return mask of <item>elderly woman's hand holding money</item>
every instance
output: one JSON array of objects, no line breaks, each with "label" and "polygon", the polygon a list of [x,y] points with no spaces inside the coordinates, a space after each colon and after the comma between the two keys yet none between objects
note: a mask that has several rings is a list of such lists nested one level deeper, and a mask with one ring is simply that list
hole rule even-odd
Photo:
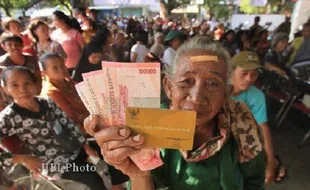
[{"label": "elderly woman's hand holding money", "polygon": [[106,162],[130,177],[131,180],[139,180],[139,184],[143,185],[144,183],[147,189],[152,189],[152,183],[148,183],[150,180],[151,182],[150,171],[141,171],[133,161],[128,157],[139,152],[142,144],[143,144],[144,138],[141,134],[135,136],[131,134],[131,130],[125,126],[117,126],[101,128],[99,123],[100,118],[96,115],[90,115],[84,122],[84,126],[87,133],[94,137],[101,149],[101,152]]}]

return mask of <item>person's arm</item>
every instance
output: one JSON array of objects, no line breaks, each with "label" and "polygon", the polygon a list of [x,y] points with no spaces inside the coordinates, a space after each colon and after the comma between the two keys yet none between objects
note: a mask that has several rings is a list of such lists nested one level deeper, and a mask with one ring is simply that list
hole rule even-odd
[{"label": "person's arm", "polygon": [[264,149],[266,153],[267,158],[266,177],[266,181],[265,181],[267,184],[273,181],[275,176],[275,158],[273,146],[271,133],[268,125],[267,110],[265,95],[259,90],[254,87],[257,90],[253,90],[252,92],[256,92],[249,95],[252,101],[248,104],[250,104],[250,109],[252,113],[262,132],[262,134],[264,141]]},{"label": "person's arm", "polygon": [[82,34],[77,31],[76,32],[76,38],[75,38],[79,45],[80,45],[81,51],[81,53],[83,49],[85,44],[84,45],[84,40]]},{"label": "person's arm", "polygon": [[57,121],[61,121],[61,125],[65,128],[69,129],[70,135],[76,139],[84,146],[86,142],[86,139],[84,135],[84,130],[83,126],[79,126],[74,123],[67,115],[66,113],[59,108],[56,104],[56,103],[51,100],[48,100],[51,107],[52,108],[56,118],[59,120]]},{"label": "person's arm", "polygon": [[149,176],[146,176],[142,178],[131,178],[131,190],[155,190],[155,188],[153,180],[151,176],[152,175],[147,175]]},{"label": "person's arm", "polygon": [[54,41],[55,44],[54,53],[56,53],[64,59],[64,63],[66,61],[67,55],[62,47],[58,42]]},{"label": "person's arm", "polygon": [[171,58],[170,53],[167,49],[166,51],[164,51],[163,59],[163,63],[169,65],[170,65],[170,56]]},{"label": "person's arm", "polygon": [[136,62],[137,58],[137,53],[135,52],[131,52],[131,62]]},{"label": "person's arm", "polygon": [[75,122],[76,122],[75,112],[74,114],[73,111],[68,101],[63,97],[59,91],[54,90],[50,90],[47,95],[51,98],[62,111],[65,112],[68,117]]},{"label": "person's arm", "polygon": [[265,63],[265,67],[268,71],[269,70],[276,72],[278,74],[283,77],[287,75],[286,71],[274,64],[267,62]]},{"label": "person's arm", "polygon": [[[273,180],[275,172],[276,163],[275,161],[275,157],[272,140],[272,136],[269,128],[268,123],[263,123],[259,124],[262,130],[262,132],[264,140],[264,148],[266,153],[267,159],[267,171],[266,175],[270,175],[265,177],[267,177],[266,179],[268,181],[265,182],[269,183]],[[267,179],[267,178],[271,178],[269,179]]]},{"label": "person's arm", "polygon": [[28,168],[30,170],[36,173],[40,173],[42,165],[42,161],[40,159],[30,155],[15,154],[9,153],[15,149],[17,148],[8,144],[20,145],[18,144],[22,143],[15,135],[16,132],[9,135],[8,132],[10,130],[15,131],[16,129],[14,130],[14,125],[10,124],[12,123],[7,120],[10,118],[15,116],[13,115],[7,115],[3,114],[4,116],[0,118],[0,140],[1,144],[0,151],[0,167],[10,167],[14,164],[21,164]]},{"label": "person's arm", "polygon": [[35,84],[38,91],[37,95],[38,94],[40,94],[42,87],[42,78],[41,73],[39,69],[36,69],[34,74],[36,79],[36,84]]}]

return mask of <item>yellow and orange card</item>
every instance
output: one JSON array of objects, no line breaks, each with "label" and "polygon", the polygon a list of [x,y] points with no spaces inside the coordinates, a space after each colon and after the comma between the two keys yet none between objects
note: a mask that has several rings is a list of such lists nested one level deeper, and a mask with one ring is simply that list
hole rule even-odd
[{"label": "yellow and orange card", "polygon": [[170,110],[157,109],[149,108],[144,108],[128,107],[126,110],[126,125],[136,134],[143,134],[145,138],[144,146],[147,147],[162,148],[177,149],[188,150],[192,150],[195,130],[196,116],[196,112],[192,111]]}]

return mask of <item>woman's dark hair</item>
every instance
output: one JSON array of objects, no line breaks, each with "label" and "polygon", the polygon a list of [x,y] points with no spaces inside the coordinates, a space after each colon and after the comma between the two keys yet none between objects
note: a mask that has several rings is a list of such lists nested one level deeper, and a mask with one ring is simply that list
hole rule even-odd
[{"label": "woman's dark hair", "polygon": [[78,64],[76,68],[72,78],[77,82],[79,82],[83,80],[82,75],[82,73],[84,73],[92,71],[101,69],[101,64],[93,64],[89,63],[89,56],[94,53],[102,53],[102,45],[98,43],[94,42],[90,42],[90,43],[86,45],[83,51],[82,55]]},{"label": "woman's dark hair", "polygon": [[249,38],[249,31],[247,30],[241,30],[237,32],[235,38],[235,43],[236,41],[238,48],[241,50],[239,51],[243,51],[244,49],[244,45],[242,41],[242,36],[245,35],[246,35],[247,38]]},{"label": "woman's dark hair", "polygon": [[22,66],[12,66],[5,68],[2,72],[1,77],[1,81],[4,86],[6,86],[7,76],[7,74],[11,71],[16,71],[21,72],[28,75],[30,77],[31,81],[35,83],[36,82],[36,78],[34,74],[33,74],[29,68]]},{"label": "woman's dark hair", "polygon": [[79,31],[80,32],[82,32],[81,28],[77,20],[73,18],[71,18],[65,14],[61,11],[56,11],[52,13],[54,14],[53,15],[57,17],[58,19],[63,20],[65,24],[66,24],[72,28],[73,28]]},{"label": "woman's dark hair", "polygon": [[40,65],[43,71],[45,71],[47,67],[47,60],[52,59],[58,58],[61,59],[63,58],[56,53],[47,53],[43,55],[42,55],[39,60]]},{"label": "woman's dark hair", "polygon": [[38,36],[35,34],[35,32],[40,26],[44,25],[48,27],[48,25],[44,22],[40,20],[35,20],[31,22],[29,26],[29,30],[31,34],[32,37],[34,38],[35,42],[39,42]]},{"label": "woman's dark hair", "polygon": [[135,40],[138,41],[142,42],[145,46],[146,45],[148,44],[148,33],[144,30],[138,30],[135,35]]},{"label": "woman's dark hair", "polygon": [[103,27],[98,30],[97,31],[95,35],[95,36],[92,37],[90,41],[90,43],[97,44],[101,44],[102,47],[106,45],[105,44],[107,41],[107,39],[111,34],[110,30],[106,27]]}]

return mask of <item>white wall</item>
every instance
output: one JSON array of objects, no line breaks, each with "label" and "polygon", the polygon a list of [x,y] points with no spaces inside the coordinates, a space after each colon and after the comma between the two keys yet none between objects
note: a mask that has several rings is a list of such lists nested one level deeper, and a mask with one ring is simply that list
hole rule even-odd
[{"label": "white wall", "polygon": [[246,29],[247,29],[253,25],[254,23],[254,19],[256,16],[260,16],[261,20],[259,25],[263,26],[268,22],[272,22],[272,24],[269,28],[269,31],[272,31],[278,27],[281,23],[285,21],[285,15],[277,15],[273,14],[267,15],[255,15],[237,14],[233,14],[231,20],[231,28],[234,29],[238,27],[239,27],[239,25],[243,23]]}]

